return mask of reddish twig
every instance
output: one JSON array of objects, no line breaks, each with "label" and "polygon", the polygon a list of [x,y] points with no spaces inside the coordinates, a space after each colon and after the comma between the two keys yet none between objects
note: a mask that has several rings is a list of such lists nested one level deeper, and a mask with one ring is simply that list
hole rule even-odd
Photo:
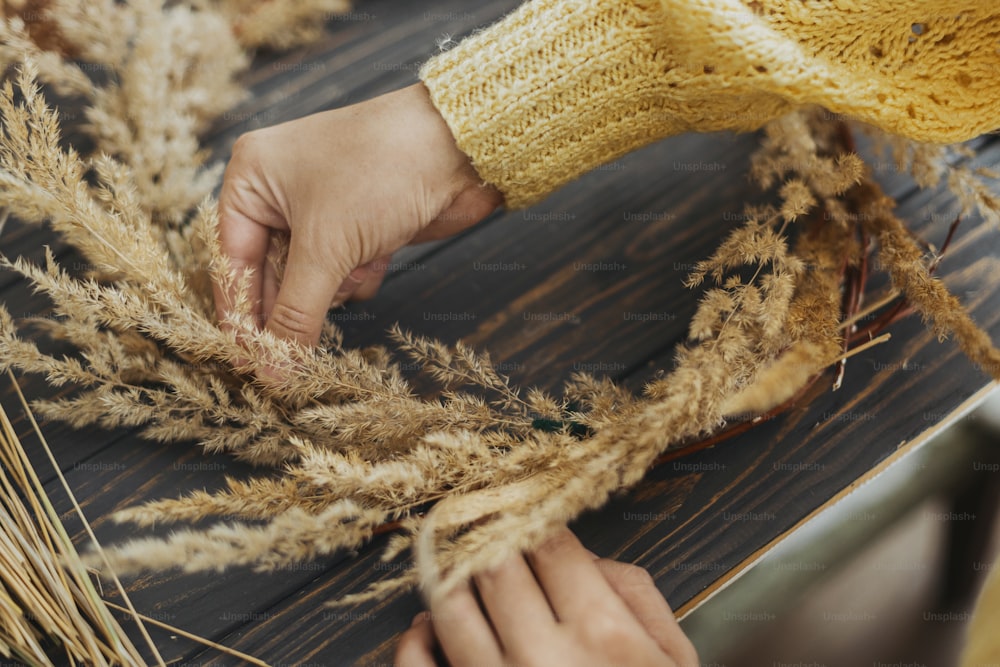
[{"label": "reddish twig", "polygon": [[[903,296],[897,304],[891,309],[862,329],[855,332],[851,337],[852,343],[865,339],[877,334],[889,326],[914,312],[907,298]],[[940,250],[934,253],[934,258],[928,266],[928,272],[931,276],[936,272],[944,256],[954,239],[955,234],[962,218],[958,216],[950,225],[944,241]]]},{"label": "reddish twig", "polygon": [[656,459],[650,467],[653,468],[670,461],[690,455],[718,444],[752,429],[761,423],[775,418],[793,408],[800,399],[814,386],[824,373],[818,373],[808,380],[791,398],[767,412],[750,420],[735,424],[705,439],[667,451]]}]

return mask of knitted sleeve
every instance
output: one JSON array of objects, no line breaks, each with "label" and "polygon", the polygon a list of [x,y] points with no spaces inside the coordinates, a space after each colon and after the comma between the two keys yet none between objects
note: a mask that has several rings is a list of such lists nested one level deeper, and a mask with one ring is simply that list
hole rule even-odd
[{"label": "knitted sleeve", "polygon": [[662,137],[686,131],[751,130],[799,105],[814,104],[924,141],[947,142],[963,140],[1000,127],[1000,3],[977,0],[604,0],[531,0],[497,23],[427,61],[419,74],[433,101],[482,178],[501,190],[510,208],[526,207],[588,170]]}]

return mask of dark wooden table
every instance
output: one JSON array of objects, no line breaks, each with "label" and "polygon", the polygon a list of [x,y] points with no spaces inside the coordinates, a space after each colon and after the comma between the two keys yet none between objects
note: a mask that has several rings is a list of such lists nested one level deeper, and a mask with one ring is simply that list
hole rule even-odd
[{"label": "dark wooden table", "polygon": [[[708,255],[748,202],[762,197],[744,176],[757,137],[718,134],[676,136],[597,170],[528,211],[499,213],[459,238],[403,251],[377,299],[336,313],[350,345],[382,339],[395,320],[415,331],[488,348],[504,372],[520,383],[555,388],[576,369],[607,375],[636,390],[658,370],[671,367],[673,348],[683,340],[699,295],[680,284],[692,263]],[[574,527],[593,551],[647,567],[675,610],[687,612],[813,514],[917,444],[980,398],[989,382],[950,342],[938,343],[915,318],[893,326],[893,340],[851,359],[843,388],[833,393],[825,381],[795,409],[721,445],[653,469],[638,487],[578,521]],[[146,614],[281,665],[391,665],[394,639],[422,605],[414,593],[351,609],[331,609],[323,605],[407,565],[379,563],[381,538],[363,550],[263,575],[244,569],[195,576],[164,572],[126,581],[132,600]],[[329,34],[313,46],[285,54],[259,56],[246,78],[255,95],[212,128],[207,144],[224,160],[240,132],[357,101],[409,84],[442,35],[461,36],[515,8],[517,0],[488,2],[368,0],[330,25]],[[74,490],[104,544],[130,536],[130,530],[105,519],[112,511],[142,501],[221,485],[223,475],[248,476],[254,471],[226,457],[206,457],[194,446],[157,446],[127,431],[73,430],[54,422],[42,425]],[[944,280],[996,339],[1000,339],[1000,233],[972,220],[962,228],[941,269]],[[919,191],[883,161],[876,170],[886,190],[900,200],[899,213],[918,234],[939,243],[954,215],[954,199],[940,191]],[[5,254],[38,256],[43,243],[51,243],[69,267],[77,257],[44,230],[14,225],[0,239]],[[235,664],[234,660],[155,628],[152,632],[165,658],[189,665]],[[47,306],[11,274],[0,274],[0,297],[15,316],[42,313]],[[993,166],[1000,157],[1000,142],[980,141],[977,162]],[[23,378],[24,391],[31,397],[55,395],[39,378]],[[8,390],[2,397],[27,442],[30,430]],[[49,485],[61,508],[69,507],[54,481]],[[687,163],[711,163],[715,170],[690,171]],[[462,313],[460,321],[440,322],[443,312]],[[51,480],[51,468],[37,455],[38,469]]]}]

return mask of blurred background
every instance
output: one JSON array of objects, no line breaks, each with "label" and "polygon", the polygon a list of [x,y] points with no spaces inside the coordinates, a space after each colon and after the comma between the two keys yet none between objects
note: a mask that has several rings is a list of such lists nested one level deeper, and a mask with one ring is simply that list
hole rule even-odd
[{"label": "blurred background", "polygon": [[788,667],[945,667],[958,665],[970,616],[984,579],[995,567],[1000,548],[1000,522],[997,517],[1000,435],[1000,391],[994,389],[981,405],[881,472],[876,479],[859,486],[834,506],[818,514],[681,622],[696,644],[703,666]]}]

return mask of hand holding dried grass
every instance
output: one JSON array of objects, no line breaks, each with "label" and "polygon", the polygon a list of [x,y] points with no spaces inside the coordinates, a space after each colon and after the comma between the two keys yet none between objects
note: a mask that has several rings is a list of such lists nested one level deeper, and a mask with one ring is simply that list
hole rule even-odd
[{"label": "hand holding dried grass", "polygon": [[[163,118],[151,124],[158,136],[183,135],[186,142],[171,143],[133,135],[121,119],[163,93],[162,82],[140,82],[130,64],[145,62],[168,79],[174,65],[167,57],[181,40],[200,35],[183,3],[168,8],[141,3],[119,14],[119,27],[134,36],[158,26],[177,38],[170,47],[127,52],[111,41],[79,49],[87,58],[125,58],[122,83],[90,94],[97,137],[113,156],[87,159],[60,147],[57,116],[46,108],[27,66],[0,99],[0,189],[16,217],[50,223],[96,266],[91,277],[70,276],[50,256],[45,266],[4,260],[50,297],[58,317],[43,326],[47,334],[72,342],[80,355],[53,358],[19,335],[16,322],[0,310],[0,361],[83,389],[74,398],[37,405],[44,415],[77,423],[141,427],[145,436],[165,441],[199,440],[208,451],[225,451],[262,465],[282,465],[283,475],[236,483],[213,495],[201,492],[122,511],[117,518],[145,525],[239,515],[265,525],[228,524],[125,544],[112,551],[114,564],[126,571],[183,564],[191,570],[243,563],[266,569],[359,546],[387,525],[399,527],[385,557],[412,548],[419,568],[369,589],[369,597],[419,583],[439,591],[540,541],[563,523],[638,482],[657,458],[715,432],[736,414],[768,412],[798,392],[840,356],[854,332],[841,324],[858,310],[869,234],[877,239],[899,288],[1000,376],[995,349],[928,275],[849,148],[840,123],[805,109],[770,125],[752,173],[765,187],[778,185],[779,204],[749,209],[747,219],[692,273],[689,284],[711,281],[672,371],[634,397],[610,382],[579,374],[557,396],[516,388],[495,371],[488,354],[393,329],[393,349],[350,349],[332,324],[325,329],[323,351],[288,342],[256,328],[247,276],[233,273],[217,239],[218,220],[211,201],[195,207],[215,172],[201,170],[190,139],[220,106],[190,93],[230,79],[243,60],[227,56],[228,68],[210,68],[179,97],[185,118],[178,126]],[[213,322],[206,267],[234,298],[224,331]],[[57,2],[86,34],[94,34],[93,16],[80,4]],[[396,357],[414,362],[430,393],[419,396]],[[284,380],[263,385],[253,378],[263,367],[281,366]],[[57,69],[48,77],[70,81],[74,74]],[[206,57],[199,37],[191,58]],[[982,192],[977,201],[989,209],[995,202]]]}]

